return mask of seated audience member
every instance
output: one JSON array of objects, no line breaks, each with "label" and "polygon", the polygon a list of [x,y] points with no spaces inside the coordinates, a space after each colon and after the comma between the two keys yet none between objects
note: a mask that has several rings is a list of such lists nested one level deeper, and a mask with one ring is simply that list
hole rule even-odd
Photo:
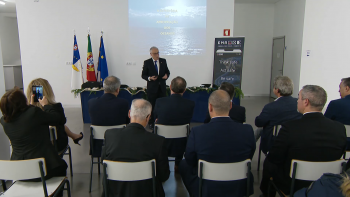
[{"label": "seated audience member", "polygon": [[[164,137],[159,136],[146,131],[145,127],[146,127],[151,115],[152,106],[148,101],[141,99],[134,99],[129,113],[131,120],[127,127],[122,129],[110,129],[105,132],[105,145],[102,152],[102,159],[115,161],[134,162],[147,161],[152,159],[156,159],[156,185],[157,197],[164,197],[165,195],[162,185],[162,183],[168,179],[170,173]],[[109,197],[115,197],[119,196],[128,197],[135,197],[139,196],[146,197],[153,197],[152,184],[152,180],[145,180],[132,182],[108,181],[109,191]]]},{"label": "seated audience member", "polygon": [[286,122],[291,120],[300,119],[302,115],[297,111],[297,99],[292,97],[293,89],[293,82],[289,77],[285,76],[279,76],[275,78],[273,92],[277,97],[274,102],[265,105],[260,115],[256,117],[255,122],[255,126],[263,128],[258,128],[255,132],[255,138],[257,142],[261,135],[261,140],[260,144],[262,152],[265,154],[271,149],[274,140],[273,135],[273,129],[275,125],[280,125]]},{"label": "seated audience member", "polygon": [[[339,122],[345,125],[350,125],[350,78],[343,78],[339,86],[340,99],[334,100],[330,102],[324,115],[326,117],[332,120],[338,121]],[[349,151],[350,147],[350,138],[347,138],[347,148]]]},{"label": "seated audience member", "polygon": [[[66,176],[66,172],[67,166],[66,162],[59,157],[57,152],[52,145],[49,136],[49,125],[65,125],[66,120],[59,108],[49,104],[49,102],[45,96],[39,102],[43,109],[31,105],[27,105],[27,100],[23,92],[17,88],[15,88],[5,93],[1,99],[0,105],[3,116],[1,118],[1,123],[3,126],[5,132],[12,144],[12,151],[11,160],[23,160],[40,158],[44,158],[47,170],[46,179],[57,176]],[[34,96],[32,96],[30,104],[34,104]]]},{"label": "seated audience member", "polygon": [[[180,173],[185,186],[190,194],[196,197],[198,196],[198,180],[198,161],[199,159],[215,163],[225,163],[238,162],[253,158],[256,146],[253,129],[251,125],[238,123],[234,121],[228,116],[232,105],[229,94],[225,91],[221,90],[217,90],[212,93],[209,98],[209,112],[212,119],[208,124],[205,124],[192,128],[187,144],[185,155],[185,159],[181,161],[179,168]],[[224,196],[246,196],[246,180],[230,181],[215,181],[203,180],[203,197]],[[252,195],[253,191],[253,176],[250,174],[252,182],[250,186]]]},{"label": "seated audience member", "polygon": [[[346,135],[344,125],[338,122],[329,119],[323,116],[322,111],[327,99],[327,94],[323,88],[315,85],[307,85],[300,89],[297,108],[299,112],[303,114],[301,119],[290,121],[283,124],[277,137],[276,138],[274,143],[264,162],[262,182],[261,183],[260,188],[264,195],[267,196],[268,184],[271,176],[273,178],[274,182],[283,193],[288,195],[290,193],[291,179],[289,175],[291,168],[291,163],[292,159],[310,161],[332,161],[340,159],[344,152],[346,144]],[[306,181],[296,180],[295,185],[295,191],[310,185],[311,181]],[[272,196],[274,196],[275,191],[271,191]]]},{"label": "seated audience member", "polygon": [[[49,106],[50,105],[58,111],[59,111],[62,117],[62,119],[66,119],[65,116],[64,110],[61,104],[62,103],[57,103],[55,100],[55,96],[53,90],[51,86],[47,80],[42,78],[39,78],[32,80],[29,84],[27,88],[27,100],[30,104],[32,95],[33,95],[32,86],[42,86],[43,90],[42,95],[45,96],[48,101]],[[59,124],[57,125],[49,125],[51,126],[55,126],[57,131],[57,148],[59,152],[63,150],[67,147],[68,143],[68,135],[73,140],[75,144],[79,144],[79,142],[83,137],[83,133],[77,134],[71,132],[69,128],[64,124]],[[42,105],[38,102],[35,102],[31,105],[33,105],[42,109],[43,109]]]},{"label": "seated audience member", "polygon": [[[242,123],[246,122],[246,116],[245,112],[246,112],[245,108],[242,106],[236,105],[233,103],[232,102],[232,107],[229,113],[229,117],[236,122]],[[233,85],[227,82],[223,82],[220,86],[220,88],[218,89],[226,91],[230,96],[231,102],[235,94]],[[209,112],[207,114],[206,120],[205,118],[204,123],[208,123],[211,120]]]},{"label": "seated audience member", "polygon": [[[189,124],[192,118],[195,105],[195,102],[181,97],[186,90],[186,82],[184,78],[180,77],[175,77],[171,82],[170,89],[171,93],[171,97],[165,97],[157,99],[154,111],[154,117],[156,120],[156,124],[169,125],[180,125]],[[165,139],[166,144],[167,148],[168,156],[172,157],[176,157],[175,162],[175,172],[177,172],[178,165],[182,159],[186,148],[187,138],[180,138],[176,139]]]},{"label": "seated audience member", "polygon": [[311,184],[308,188],[304,188],[294,193],[294,197],[346,197],[350,197],[350,180],[349,176],[350,172],[348,169],[347,171],[340,174],[325,173],[317,180]]},{"label": "seated audience member", "polygon": [[[128,112],[130,107],[130,103],[125,99],[119,98],[117,97],[119,93],[121,83],[118,77],[112,76],[108,76],[103,83],[104,93],[101,97],[92,99],[88,101],[89,113],[92,125],[101,126],[111,126],[125,124],[129,124]],[[93,154],[94,157],[100,157],[103,143],[103,140],[94,140],[94,148],[95,152]]]}]

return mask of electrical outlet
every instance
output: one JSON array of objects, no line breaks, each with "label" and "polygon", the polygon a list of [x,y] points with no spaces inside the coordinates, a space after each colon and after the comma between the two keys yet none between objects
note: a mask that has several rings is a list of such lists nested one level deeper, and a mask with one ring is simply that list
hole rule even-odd
[{"label": "electrical outlet", "polygon": [[72,62],[68,61],[67,60],[66,65],[72,65]]},{"label": "electrical outlet", "polygon": [[131,66],[132,64],[132,62],[126,62],[127,67],[128,66]]}]

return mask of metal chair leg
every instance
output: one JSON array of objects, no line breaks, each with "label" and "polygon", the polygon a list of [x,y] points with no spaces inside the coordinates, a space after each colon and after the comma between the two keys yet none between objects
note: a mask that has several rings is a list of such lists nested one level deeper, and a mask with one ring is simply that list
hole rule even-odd
[{"label": "metal chair leg", "polygon": [[4,192],[7,190],[6,183],[4,180],[1,180],[3,191]]},{"label": "metal chair leg", "polygon": [[91,193],[92,184],[92,180],[93,168],[93,158],[91,155],[91,164],[90,177],[90,182],[89,193]]},{"label": "metal chair leg", "polygon": [[67,196],[70,197],[71,197],[70,184],[69,180],[66,180],[67,190]]},{"label": "metal chair leg", "polygon": [[100,157],[98,157],[98,175],[100,175],[100,166],[101,162],[100,161]]},{"label": "metal chair leg", "polygon": [[68,148],[69,152],[69,156],[70,168],[70,172],[72,178],[73,175],[73,171],[72,162],[71,151],[71,147],[70,146]]}]

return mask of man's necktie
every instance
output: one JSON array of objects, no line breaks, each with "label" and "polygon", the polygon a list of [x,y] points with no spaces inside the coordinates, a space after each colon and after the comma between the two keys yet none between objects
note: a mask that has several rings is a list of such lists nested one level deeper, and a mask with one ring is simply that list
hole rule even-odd
[{"label": "man's necktie", "polygon": [[156,72],[157,70],[157,74],[158,74],[158,70],[157,61],[154,61]]}]

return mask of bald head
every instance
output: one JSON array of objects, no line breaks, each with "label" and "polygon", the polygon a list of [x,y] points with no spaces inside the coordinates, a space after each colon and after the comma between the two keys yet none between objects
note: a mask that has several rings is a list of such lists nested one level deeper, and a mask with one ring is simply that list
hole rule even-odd
[{"label": "bald head", "polygon": [[131,108],[130,111],[130,115],[131,121],[145,121],[151,113],[152,109],[152,105],[147,101],[143,99],[134,99],[132,102]]},{"label": "bald head", "polygon": [[231,100],[229,95],[226,91],[222,90],[216,90],[210,95],[209,100],[209,104],[212,106],[213,110],[217,116],[226,116],[228,115],[231,108]]}]

